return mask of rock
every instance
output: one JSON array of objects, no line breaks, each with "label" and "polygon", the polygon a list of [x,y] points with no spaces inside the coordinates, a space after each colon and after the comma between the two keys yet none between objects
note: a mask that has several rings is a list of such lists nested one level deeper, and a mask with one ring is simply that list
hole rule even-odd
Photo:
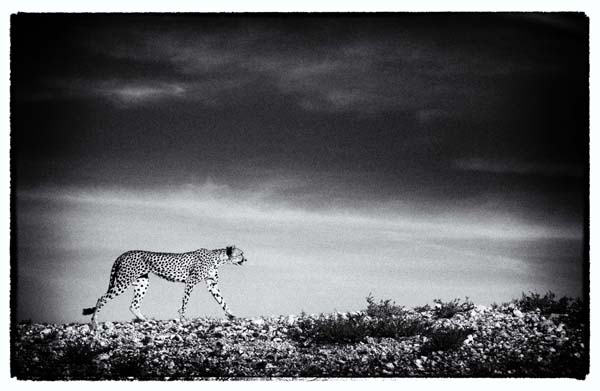
[{"label": "rock", "polygon": [[549,332],[554,330],[556,326],[553,321],[549,320],[546,320],[540,323],[540,327],[544,328],[546,332]]},{"label": "rock", "polygon": [[422,364],[423,364],[422,360],[420,359],[416,359],[415,361],[414,359],[414,364],[416,365],[419,370],[423,370],[424,369]]},{"label": "rock", "polygon": [[258,319],[252,320],[251,323],[255,326],[263,326],[265,323],[264,319],[260,318]]},{"label": "rock", "polygon": [[476,305],[474,308],[478,310],[478,311],[484,313],[482,312],[487,312],[489,309],[490,308],[484,305]]},{"label": "rock", "polygon": [[182,336],[178,334],[175,335],[170,339],[176,342],[182,342],[183,340]]},{"label": "rock", "polygon": [[[449,319],[440,319],[412,311],[404,311],[403,319],[427,322],[432,333],[420,333],[396,339],[369,336],[358,342],[349,344],[321,343],[309,325],[323,322],[329,315],[317,316],[313,319],[291,315],[252,319],[239,319],[226,324],[217,319],[197,319],[184,323],[168,320],[151,323],[112,322],[99,324],[100,332],[93,335],[80,331],[89,331],[89,326],[84,324],[51,325],[45,324],[18,324],[15,349],[26,373],[35,373],[62,362],[71,348],[94,352],[94,375],[105,381],[120,371],[119,364],[140,364],[135,357],[143,357],[144,372],[158,376],[185,377],[215,373],[222,377],[289,376],[393,376],[399,373],[410,376],[472,376],[478,369],[477,362],[482,362],[488,376],[548,376],[554,361],[561,357],[577,360],[587,354],[579,329],[566,327],[557,317],[547,316],[548,320],[541,320],[541,315],[515,307],[510,311],[507,305],[497,309],[478,306],[464,313],[473,317],[457,315]],[[458,341],[461,345],[441,351],[435,350],[424,355],[423,347],[434,341],[437,334],[449,330],[470,330]],[[61,376],[70,377],[83,372],[73,362],[61,369]],[[527,365],[506,368],[501,365],[506,359],[532,363]],[[363,321],[367,314],[361,313],[360,317]],[[347,313],[351,318],[358,313]],[[62,333],[63,338],[52,338]]]},{"label": "rock", "polygon": [[465,340],[463,342],[464,345],[469,345],[473,343],[474,342],[473,335],[469,334]]},{"label": "rock", "polygon": [[294,324],[296,319],[295,319],[294,315],[289,315],[286,320],[286,323],[290,326],[292,326]]},{"label": "rock", "polygon": [[192,333],[188,335],[185,337],[186,344],[187,343],[189,344],[194,342],[197,338],[196,334],[194,333]]}]

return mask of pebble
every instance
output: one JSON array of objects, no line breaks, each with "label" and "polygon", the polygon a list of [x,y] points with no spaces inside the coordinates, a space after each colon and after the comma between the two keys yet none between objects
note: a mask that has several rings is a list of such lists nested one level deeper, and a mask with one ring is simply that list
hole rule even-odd
[{"label": "pebble", "polygon": [[287,321],[286,321],[289,326],[291,326],[295,323],[296,319],[294,315],[290,315],[287,317]]},{"label": "pebble", "polygon": [[[508,307],[492,308],[477,306],[463,315],[439,320],[430,309],[422,314],[407,309],[402,316],[425,320],[439,329],[471,329],[470,333],[457,341],[458,347],[445,350],[422,350],[437,341],[431,334],[406,337],[395,339],[369,336],[352,344],[329,344],[316,342],[307,325],[313,325],[327,317],[299,317],[291,315],[223,322],[219,319],[196,319],[183,323],[173,320],[135,323],[123,322],[104,322],[100,328],[112,332],[89,334],[88,324],[50,325],[18,325],[15,347],[19,359],[27,363],[29,368],[57,365],[64,355],[65,349],[76,343],[96,353],[90,358],[96,361],[96,370],[110,377],[110,368],[138,356],[144,359],[143,371],[164,376],[184,376],[187,370],[202,376],[200,369],[208,371],[215,370],[223,376],[306,376],[339,376],[342,370],[344,376],[368,377],[385,375],[418,376],[435,376],[439,373],[460,376],[472,375],[469,369],[507,359],[539,363],[539,368],[525,368],[554,376],[559,374],[545,372],[558,357],[568,357],[576,364],[586,351],[579,331],[567,327],[554,316],[540,322],[541,314]],[[488,369],[490,374],[520,376],[522,368],[505,370],[500,366]],[[61,338],[43,338],[63,332]],[[74,364],[70,373],[78,373]],[[343,313],[352,317],[359,313]],[[360,313],[361,319],[366,319],[366,314]],[[535,337],[535,343],[527,342]]]},{"label": "pebble", "polygon": [[256,326],[263,326],[265,323],[264,319],[260,318],[258,319],[252,320],[251,323]]}]

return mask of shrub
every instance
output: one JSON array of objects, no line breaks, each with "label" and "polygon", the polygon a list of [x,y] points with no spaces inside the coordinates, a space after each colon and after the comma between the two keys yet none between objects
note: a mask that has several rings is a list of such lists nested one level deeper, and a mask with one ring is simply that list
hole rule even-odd
[{"label": "shrub", "polygon": [[366,311],[367,315],[374,318],[381,318],[385,319],[396,316],[402,316],[404,313],[404,307],[397,305],[389,299],[385,300],[381,300],[377,304],[371,294],[369,294],[366,299],[367,303],[368,303]]},{"label": "shrub", "polygon": [[570,304],[566,314],[565,323],[571,326],[582,326],[588,322],[589,312],[586,312],[586,308],[581,298],[575,298]]},{"label": "shrub", "polygon": [[339,314],[328,317],[322,314],[316,319],[307,318],[303,316],[298,320],[297,327],[289,329],[288,334],[292,339],[303,341],[312,341],[318,343],[353,343],[363,340],[367,337],[380,338],[400,338],[424,334],[429,330],[429,323],[424,321],[407,317],[403,307],[397,305],[390,300],[383,300],[377,303],[370,294],[366,299],[367,305],[366,313],[350,314]]},{"label": "shrub", "polygon": [[538,308],[543,315],[557,314],[562,315],[560,320],[572,326],[579,326],[586,323],[587,318],[583,301],[579,298],[574,299],[566,296],[557,299],[555,294],[551,291],[549,291],[543,295],[536,292],[522,293],[522,298],[511,301],[523,311],[534,311]]},{"label": "shrub", "polygon": [[455,314],[472,310],[474,308],[474,304],[466,297],[464,303],[460,303],[460,299],[455,299],[449,302],[444,302],[440,299],[435,299],[434,302],[436,304],[434,310],[434,315],[439,318],[452,318]]},{"label": "shrub", "polygon": [[429,329],[429,324],[421,320],[408,318],[390,318],[386,319],[375,319],[371,324],[369,331],[369,335],[373,337],[384,338],[392,338],[396,339],[418,335],[422,335],[427,333]]},{"label": "shrub", "polygon": [[62,357],[62,363],[73,365],[81,365],[90,363],[97,356],[111,350],[109,347],[102,347],[82,341],[74,341],[66,345]]},{"label": "shrub", "polygon": [[298,320],[298,328],[290,330],[290,337],[294,339],[309,340],[319,343],[353,343],[362,340],[369,335],[368,330],[368,325],[363,315],[353,315],[345,316],[338,314],[328,317],[322,314],[316,319],[307,318]]},{"label": "shrub", "polygon": [[551,291],[547,291],[543,296],[536,292],[530,292],[526,295],[523,291],[521,298],[513,300],[513,303],[518,306],[521,310],[528,311],[534,311],[538,308],[542,314],[548,315],[552,313],[561,314],[565,314],[569,312],[569,308],[574,299],[565,296],[557,300],[555,294]]},{"label": "shrub", "polygon": [[429,304],[425,304],[424,306],[417,306],[413,308],[415,312],[426,312],[431,310],[431,306],[430,308]]},{"label": "shrub", "polygon": [[427,335],[428,338],[421,348],[421,354],[426,355],[436,351],[442,351],[455,350],[461,347],[467,336],[474,331],[470,329],[431,329]]},{"label": "shrub", "polygon": [[111,373],[112,377],[120,379],[132,377],[135,378],[143,378],[145,375],[145,369],[147,366],[145,357],[141,354],[134,353],[120,356],[114,358],[111,367]]}]

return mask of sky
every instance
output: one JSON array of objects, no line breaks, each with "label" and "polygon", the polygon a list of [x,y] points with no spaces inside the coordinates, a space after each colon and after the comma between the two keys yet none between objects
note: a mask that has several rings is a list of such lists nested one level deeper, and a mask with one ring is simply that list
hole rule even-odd
[{"label": "sky", "polygon": [[[238,245],[250,260],[242,266],[222,266],[220,287],[234,314],[249,317],[306,312],[312,313],[363,309],[367,294],[408,306],[467,296],[481,305],[507,301],[529,291],[582,295],[588,196],[588,20],[583,14],[535,13],[451,14],[399,13],[374,15],[33,14],[19,14],[11,18],[11,158],[16,246],[13,256],[17,318],[45,322],[85,322],[80,309],[91,306],[106,289],[113,260],[130,249],[177,252]],[[146,315],[160,319],[176,317],[184,287],[151,276],[149,291],[141,309]],[[189,316],[224,316],[203,285],[197,286],[188,305]],[[133,294],[131,289],[105,306],[99,320],[128,320],[132,317],[127,308]]]}]

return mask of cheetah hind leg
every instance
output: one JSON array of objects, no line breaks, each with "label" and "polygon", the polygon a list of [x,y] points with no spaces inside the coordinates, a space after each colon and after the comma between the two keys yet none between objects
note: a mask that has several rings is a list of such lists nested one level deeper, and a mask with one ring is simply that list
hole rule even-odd
[{"label": "cheetah hind leg", "polygon": [[134,286],[134,295],[133,299],[129,308],[130,310],[136,318],[136,319],[144,321],[147,318],[141,313],[140,309],[141,303],[144,297],[149,285],[149,281],[148,272],[146,274],[140,277],[135,281]]}]

